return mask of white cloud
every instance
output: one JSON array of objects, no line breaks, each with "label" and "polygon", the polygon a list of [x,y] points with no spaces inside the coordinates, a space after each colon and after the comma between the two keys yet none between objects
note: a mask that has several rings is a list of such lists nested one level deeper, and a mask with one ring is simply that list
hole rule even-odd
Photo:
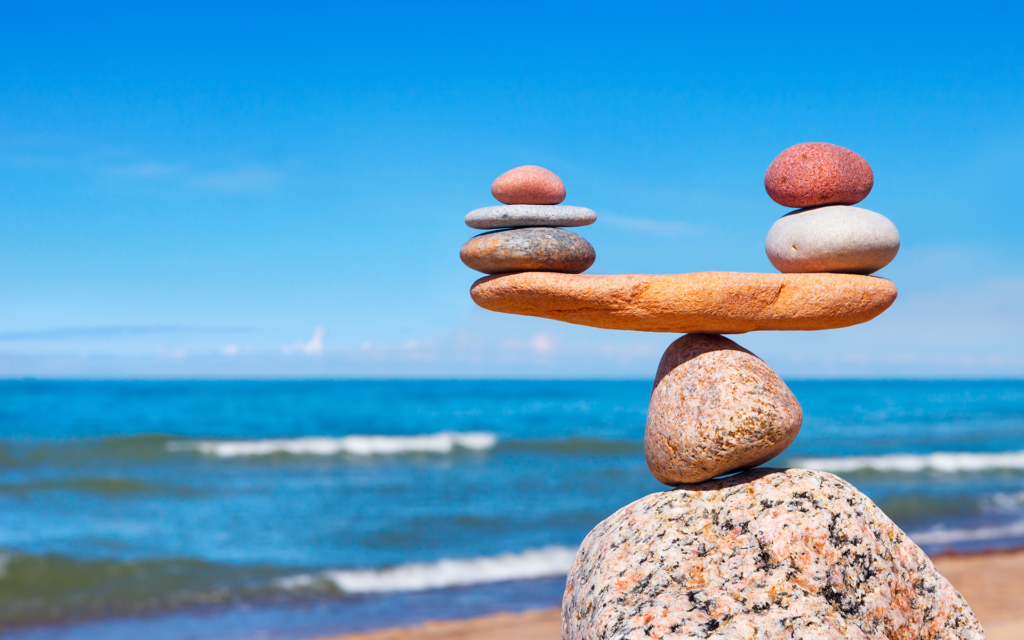
[{"label": "white cloud", "polygon": [[692,236],[699,235],[697,228],[685,222],[679,221],[664,221],[630,217],[607,213],[600,213],[599,218],[600,222],[605,223],[610,226],[633,231],[673,236],[684,235]]},{"label": "white cloud", "polygon": [[303,343],[300,342],[282,347],[283,353],[302,353],[309,356],[319,356],[323,354],[324,350],[324,344],[325,328],[321,327],[316,327],[310,341]]},{"label": "white cloud", "polygon": [[238,355],[240,351],[238,345],[230,344],[225,346],[221,349],[221,353],[226,356],[234,356]]},{"label": "white cloud", "polygon": [[144,179],[165,178],[179,174],[184,170],[182,166],[148,160],[132,164],[112,167],[108,169],[109,173],[114,176],[132,179]]},{"label": "white cloud", "polygon": [[252,168],[202,173],[190,176],[184,181],[187,185],[202,189],[226,193],[258,192],[270,190],[279,185],[283,180],[283,174],[263,168]]}]

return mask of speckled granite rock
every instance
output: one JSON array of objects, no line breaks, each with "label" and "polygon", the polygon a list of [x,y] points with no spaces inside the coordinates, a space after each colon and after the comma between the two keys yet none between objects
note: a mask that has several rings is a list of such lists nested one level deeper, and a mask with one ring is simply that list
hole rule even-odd
[{"label": "speckled granite rock", "polygon": [[520,204],[557,205],[565,199],[566,193],[564,185],[559,177],[547,169],[538,166],[524,165],[505,172],[492,183],[491,191],[494,198],[505,204],[511,205]]},{"label": "speckled granite rock", "polygon": [[900,249],[900,235],[894,224],[883,215],[857,207],[837,205],[795,211],[779,219],[771,228],[766,239],[765,248],[768,258],[777,269],[784,273],[801,273],[822,272],[870,274],[884,267],[894,259]]},{"label": "speckled granite rock", "polygon": [[851,150],[830,143],[801,143],[784,150],[769,166],[764,181],[766,192],[776,202],[784,206],[797,208],[836,204],[855,204],[867,197],[873,186],[873,172],[865,159]]},{"label": "speckled granite rock", "polygon": [[731,340],[720,335],[690,334],[677,339],[665,352],[659,365],[650,402],[644,442],[648,467],[657,480],[667,485],[700,482],[735,471],[763,464],[783,452],[797,436],[802,422],[802,410],[791,390],[763,361]]},{"label": "speckled granite rock", "polygon": [[553,273],[530,272],[491,276],[477,280],[471,287],[471,296],[478,305],[492,311],[547,318],[599,328],[672,333],[740,333],[759,330],[818,330],[845,327],[869,321],[883,312],[896,300],[897,291],[893,282],[881,278],[841,274],[778,274],[707,272],[670,275],[573,275]]},{"label": "speckled granite rock", "polygon": [[483,273],[494,274],[522,271],[546,271],[577,274],[589,268],[597,257],[592,246],[582,237],[572,232],[560,228],[532,227],[484,233],[471,239],[460,249],[460,257],[467,266]]},{"label": "speckled granite rock", "polygon": [[583,207],[556,205],[505,205],[479,208],[466,215],[465,222],[469,227],[477,229],[495,229],[543,226],[558,227],[573,227],[586,226],[594,223],[597,218],[596,212]]},{"label": "speckled granite rock", "polygon": [[699,638],[719,640],[953,640],[984,640],[984,632],[965,601],[910,539],[863,494],[832,474],[805,470],[756,469],[732,477],[647,496],[627,506],[603,521],[586,537],[569,574],[562,607],[562,640],[631,640]]}]

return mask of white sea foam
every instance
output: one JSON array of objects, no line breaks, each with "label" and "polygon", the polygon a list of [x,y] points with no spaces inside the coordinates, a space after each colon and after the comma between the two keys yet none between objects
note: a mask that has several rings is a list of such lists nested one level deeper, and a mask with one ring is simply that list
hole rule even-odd
[{"label": "white sea foam", "polygon": [[949,544],[953,543],[996,540],[1024,537],[1024,519],[1000,526],[982,527],[971,529],[950,529],[940,526],[928,530],[908,533],[911,539],[919,545]]},{"label": "white sea foam", "polygon": [[288,439],[236,440],[174,442],[167,444],[170,451],[197,451],[204,454],[219,457],[262,456],[280,454],[325,456],[343,454],[359,456],[392,455],[419,453],[447,454],[457,449],[481,451],[493,448],[499,440],[495,434],[486,432],[441,432],[437,433],[406,436],[352,435],[341,437],[304,437]]},{"label": "white sea foam", "polygon": [[1024,451],[990,453],[982,452],[939,452],[927,454],[892,454],[873,456],[855,456],[835,458],[807,458],[794,460],[794,466],[833,472],[846,472],[862,470],[872,470],[886,472],[904,472],[911,473],[929,470],[949,473],[1003,469],[1024,469]]},{"label": "white sea foam", "polygon": [[505,581],[533,579],[567,575],[577,550],[564,547],[551,546],[522,552],[466,559],[445,559],[431,563],[413,563],[390,568],[367,570],[331,570],[313,574],[303,574],[278,580],[278,585],[286,589],[303,589],[323,580],[332,583],[344,593],[372,593],[406,591],[418,591]]}]

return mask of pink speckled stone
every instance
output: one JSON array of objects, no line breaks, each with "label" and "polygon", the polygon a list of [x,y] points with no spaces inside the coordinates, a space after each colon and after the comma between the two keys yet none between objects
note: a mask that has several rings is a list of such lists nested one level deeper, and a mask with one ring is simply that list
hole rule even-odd
[{"label": "pink speckled stone", "polygon": [[785,149],[770,165],[765,175],[765,188],[769,196],[776,202],[784,206],[798,208],[835,204],[852,205],[865,199],[873,187],[873,172],[866,160],[854,152],[839,146],[827,143],[801,143]]},{"label": "pink speckled stone", "polygon": [[689,334],[672,343],[661,359],[650,402],[644,443],[648,468],[660,482],[671,485],[699,482],[735,471],[763,464],[786,449],[798,434],[802,421],[802,409],[787,385],[760,359],[734,342],[719,335]]},{"label": "pink speckled stone", "polygon": [[755,469],[729,478],[647,496],[623,508],[599,524],[584,540],[569,574],[562,606],[562,640],[639,640],[699,638],[717,640],[984,640],[985,634],[965,600],[935,568],[929,558],[880,509],[848,483],[828,473],[805,470]]},{"label": "pink speckled stone", "polygon": [[498,177],[493,183],[491,189],[492,195],[500,202],[510,205],[522,204],[541,205],[557,205],[565,199],[566,193],[564,185],[557,175],[546,169],[538,166],[526,165],[511,170]]}]

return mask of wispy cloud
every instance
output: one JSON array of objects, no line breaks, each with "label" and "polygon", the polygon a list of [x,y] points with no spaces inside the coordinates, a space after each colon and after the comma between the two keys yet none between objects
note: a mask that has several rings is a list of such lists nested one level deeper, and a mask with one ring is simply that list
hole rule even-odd
[{"label": "wispy cloud", "polygon": [[109,167],[107,170],[110,175],[128,179],[153,179],[166,178],[179,175],[185,170],[183,166],[147,160],[138,163]]},{"label": "wispy cloud", "polygon": [[600,221],[611,226],[633,231],[663,235],[698,235],[698,229],[692,225],[681,221],[664,221],[623,216],[615,214],[601,213],[599,217]]},{"label": "wispy cloud", "polygon": [[250,331],[245,327],[203,327],[176,325],[111,325],[109,326],[72,327],[0,332],[0,342],[33,342],[66,341],[101,338],[105,339],[174,334],[199,334],[240,333]]},{"label": "wispy cloud", "polygon": [[110,177],[135,183],[147,182],[151,183],[162,181],[170,185],[197,190],[229,194],[260,193],[270,191],[282,184],[286,178],[284,173],[264,167],[250,167],[215,169],[201,169],[182,163],[171,163],[152,160],[145,160],[139,162],[107,166],[101,171]]},{"label": "wispy cloud", "polygon": [[283,353],[302,353],[309,356],[318,356],[323,354],[324,350],[324,339],[326,331],[323,327],[316,327],[310,340],[304,343],[300,342],[282,347]]},{"label": "wispy cloud", "polygon": [[262,168],[250,168],[194,174],[184,181],[189,186],[201,189],[225,193],[237,193],[260,192],[270,190],[281,184],[284,178],[282,173]]}]

